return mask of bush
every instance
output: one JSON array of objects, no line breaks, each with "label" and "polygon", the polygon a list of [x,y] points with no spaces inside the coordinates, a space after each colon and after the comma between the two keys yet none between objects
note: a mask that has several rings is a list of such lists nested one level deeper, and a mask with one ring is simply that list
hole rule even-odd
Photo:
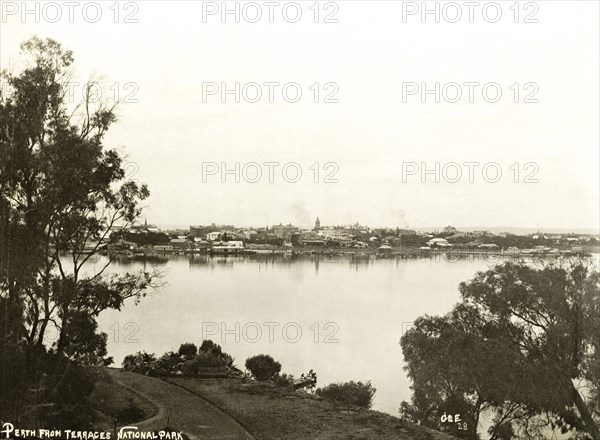
[{"label": "bush", "polygon": [[277,362],[270,356],[261,354],[247,359],[245,365],[255,379],[259,381],[266,381],[271,379],[281,371],[281,364]]},{"label": "bush", "polygon": [[156,364],[156,358],[154,354],[149,354],[145,352],[139,352],[133,355],[129,355],[124,358],[122,365],[125,370],[134,372],[142,374],[149,374],[155,368]]},{"label": "bush", "polygon": [[180,345],[178,352],[179,356],[184,356],[190,358],[194,356],[198,353],[198,349],[196,345],[192,343],[185,343]]},{"label": "bush", "polygon": [[49,390],[49,394],[53,402],[61,404],[67,404],[82,405],[86,403],[87,398],[92,392],[98,376],[92,368],[80,366],[70,360],[62,359],[56,362],[54,372],[50,374],[45,378],[44,385]]},{"label": "bush", "polygon": [[274,379],[274,383],[277,387],[288,388],[293,389],[294,383],[294,377],[293,375],[289,375],[285,373],[281,373],[283,374],[279,374],[275,375]]},{"label": "bush", "polygon": [[211,340],[204,340],[201,345],[200,350],[200,352],[204,352],[210,354],[212,354],[218,357],[220,357],[224,354],[220,345],[216,344]]},{"label": "bush", "polygon": [[172,352],[167,352],[159,358],[156,362],[156,369],[157,373],[161,376],[166,376],[175,373],[179,368],[183,361],[183,360],[179,354]]},{"label": "bush", "polygon": [[314,390],[317,384],[317,374],[311,369],[307,374],[302,374],[299,380],[294,383],[294,390],[306,388],[310,391]]},{"label": "bush", "polygon": [[214,355],[201,352],[201,353],[194,357],[194,359],[187,361],[182,364],[182,371],[185,375],[192,376],[198,375],[200,368],[213,368],[224,367],[225,363],[222,359],[215,356]]},{"label": "bush", "polygon": [[199,368],[200,367],[210,367],[214,368],[219,367],[225,367],[225,362],[222,358],[215,356],[211,354],[204,353],[200,353],[194,358],[193,362],[197,364]]},{"label": "bush", "polygon": [[234,359],[228,354],[223,352],[220,346],[209,340],[205,340],[199,351],[193,343],[187,343],[181,344],[177,353],[173,352],[168,352],[157,359],[155,355],[144,352],[139,352],[125,357],[123,363],[123,368],[128,371],[156,377],[162,377],[176,374],[179,372],[189,376],[193,376],[197,375],[200,368],[214,368],[227,367],[230,372],[234,373],[239,370],[234,366]]},{"label": "bush", "polygon": [[222,351],[221,345],[216,344],[211,340],[204,340],[201,345],[199,350],[199,354],[206,353],[214,356],[222,360],[225,366],[231,369],[236,370],[238,369],[234,365],[234,358],[228,354]]},{"label": "bush", "polygon": [[316,393],[325,400],[335,403],[337,405],[355,406],[369,409],[372,404],[372,400],[376,391],[369,382],[364,383],[351,381],[350,382],[335,384],[331,384],[321,389],[318,389]]}]

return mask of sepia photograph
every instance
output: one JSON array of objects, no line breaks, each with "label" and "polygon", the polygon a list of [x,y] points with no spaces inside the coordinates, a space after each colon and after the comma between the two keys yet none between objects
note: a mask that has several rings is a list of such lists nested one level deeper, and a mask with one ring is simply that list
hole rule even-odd
[{"label": "sepia photograph", "polygon": [[203,1],[199,0],[0,0],[0,440],[600,440],[600,0],[401,1],[391,0]]}]

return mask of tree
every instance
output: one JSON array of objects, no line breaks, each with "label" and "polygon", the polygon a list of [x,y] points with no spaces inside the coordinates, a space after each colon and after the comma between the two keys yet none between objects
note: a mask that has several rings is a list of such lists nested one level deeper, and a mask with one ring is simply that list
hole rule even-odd
[{"label": "tree", "polygon": [[[116,150],[104,148],[103,142],[106,132],[116,120],[115,106],[104,102],[95,103],[92,96],[93,79],[87,84],[82,101],[70,109],[67,100],[68,82],[72,75],[73,54],[51,39],[43,40],[35,37],[20,46],[25,66],[18,74],[2,72],[2,76],[13,92],[10,96],[0,96],[0,296],[6,321],[0,340],[3,346],[25,346],[29,357],[43,350],[45,338],[50,327],[55,327],[60,334],[54,348],[57,354],[84,362],[95,362],[105,354],[105,339],[96,332],[95,318],[106,308],[119,309],[127,298],[141,299],[149,289],[157,285],[157,273],[144,273],[108,276],[104,274],[111,261],[93,275],[85,275],[82,269],[91,258],[115,240],[112,232],[117,224],[126,226],[134,222],[141,213],[140,203],[150,195],[147,186],[126,180],[123,160]],[[28,359],[28,365],[35,366],[35,359]]]},{"label": "tree", "polygon": [[259,381],[268,381],[281,371],[281,364],[268,355],[260,354],[247,359],[245,365],[255,379]]},{"label": "tree", "polygon": [[180,345],[178,352],[179,356],[183,356],[191,358],[195,356],[198,352],[198,349],[196,345],[192,343],[185,343]]},{"label": "tree", "polygon": [[[403,403],[401,411],[408,417],[438,427],[440,410],[459,411],[476,427],[480,413],[488,411],[494,414],[494,424],[490,429],[491,438],[506,438],[537,434],[543,436],[543,429],[559,428],[564,432],[571,430],[598,440],[599,394],[598,366],[600,323],[600,279],[598,271],[587,260],[566,261],[537,268],[522,264],[506,263],[477,274],[473,279],[459,286],[463,301],[444,317],[422,317],[417,320],[414,327],[402,337],[401,343],[413,389],[412,404]],[[472,430],[462,436],[475,438],[477,432]],[[582,383],[589,391],[584,393],[575,383]]]}]

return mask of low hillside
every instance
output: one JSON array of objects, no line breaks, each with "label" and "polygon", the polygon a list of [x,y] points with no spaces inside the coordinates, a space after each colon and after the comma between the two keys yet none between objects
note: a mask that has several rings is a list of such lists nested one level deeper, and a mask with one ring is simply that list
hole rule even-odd
[{"label": "low hillside", "polygon": [[245,383],[240,380],[201,380],[189,378],[171,378],[166,380],[204,398],[232,416],[259,440],[439,440],[452,439],[453,437],[405,422],[395,417],[375,411],[337,407],[310,394],[287,391],[268,384],[252,383]]}]

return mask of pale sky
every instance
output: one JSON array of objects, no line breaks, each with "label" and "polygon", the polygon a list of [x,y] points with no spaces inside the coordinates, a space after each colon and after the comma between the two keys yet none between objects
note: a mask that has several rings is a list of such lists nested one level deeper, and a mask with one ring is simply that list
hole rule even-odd
[{"label": "pale sky", "polygon": [[[92,71],[104,76],[106,94],[119,89],[122,101],[131,93],[138,103],[120,103],[119,120],[107,136],[106,145],[126,151],[133,177],[148,184],[152,193],[145,214],[151,223],[177,225],[218,223],[262,226],[281,222],[309,226],[318,215],[323,224],[359,223],[416,228],[435,225],[570,228],[598,228],[599,219],[599,3],[595,1],[548,1],[519,3],[519,23],[514,23],[513,1],[498,2],[503,16],[494,24],[485,20],[480,7],[474,11],[474,23],[469,23],[468,10],[459,2],[463,16],[457,23],[435,22],[433,17],[403,16],[411,2],[340,1],[319,3],[319,23],[314,23],[314,1],[298,2],[303,15],[296,24],[285,21],[281,8],[291,2],[280,2],[271,24],[265,2],[255,2],[264,14],[258,23],[234,22],[235,17],[203,16],[203,12],[222,2],[160,1],[99,2],[102,15],[96,23],[87,22],[81,9],[91,2],[78,2],[70,24],[65,2],[39,2],[40,14],[21,15],[22,2],[1,1],[0,34],[2,69],[18,63],[18,45],[32,35],[54,38],[74,52],[77,72],[83,81]],[[230,89],[236,84],[259,83],[264,95],[258,103],[221,101],[220,94],[202,97],[208,83],[226,84]],[[435,84],[460,83],[463,96],[459,103],[435,102],[432,94],[424,104],[419,94],[402,97],[408,82],[433,88]],[[231,174],[223,184],[220,173],[203,177],[203,163],[240,164],[239,184]],[[297,104],[284,101],[281,90],[286,83],[298,83],[303,96]],[[481,89],[487,83],[498,83],[503,95],[497,103],[485,102]],[[297,183],[287,182],[281,174],[285,163],[298,163],[303,175]],[[245,178],[240,169],[251,162],[262,164],[262,180],[252,184],[253,168]],[[487,177],[494,178],[497,166],[503,172],[497,183],[487,182],[481,172],[484,164],[494,164]],[[429,170],[440,164],[440,182],[431,173],[423,183],[420,172],[424,162]],[[441,168],[452,161],[461,165],[462,179],[452,184],[456,169],[448,166],[445,180]],[[464,83],[479,82],[471,104]],[[265,83],[280,82],[271,104]],[[266,162],[280,162],[270,183]],[[465,162],[479,163],[470,182]],[[325,97],[335,90],[338,103],[324,103]],[[333,12],[339,23],[323,23],[324,17]],[[338,183],[322,182],[335,169]],[[314,82],[320,85],[319,103],[314,103]],[[416,175],[403,175],[403,171],[414,170],[408,163],[417,163]],[[57,6],[63,15],[57,23],[49,23],[55,16]],[[519,83],[518,103],[514,103],[514,83]],[[319,163],[319,183],[310,168]],[[530,92],[539,103],[523,103]],[[532,13],[538,23],[522,22]],[[531,172],[537,183],[524,183]],[[455,89],[448,88],[448,101],[454,97]],[[123,22],[128,14],[139,23]],[[247,6],[247,19],[256,12]],[[249,100],[256,90],[247,88]],[[286,176],[295,178],[294,168]]]}]

